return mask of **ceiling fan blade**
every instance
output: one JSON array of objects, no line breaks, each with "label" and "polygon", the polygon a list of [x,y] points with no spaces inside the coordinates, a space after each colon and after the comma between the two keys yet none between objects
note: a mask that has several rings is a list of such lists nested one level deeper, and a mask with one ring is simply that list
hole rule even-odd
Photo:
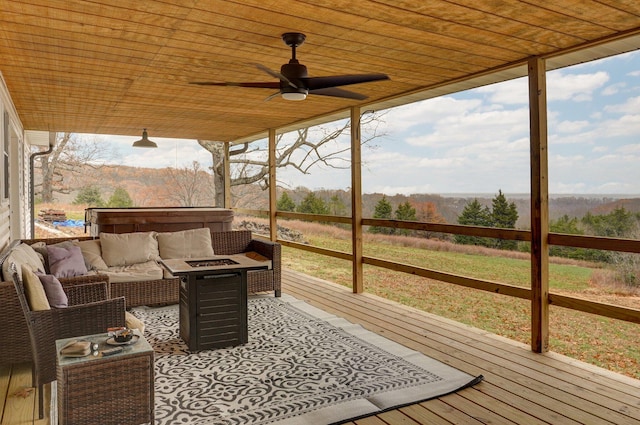
[{"label": "ceiling fan blade", "polygon": [[327,87],[329,88],[324,88],[312,90],[309,91],[309,94],[318,95],[346,98],[358,100],[362,100],[367,99],[367,96],[357,93],[333,87]]},{"label": "ceiling fan blade", "polygon": [[390,79],[386,74],[359,74],[357,75],[345,75],[321,77],[302,78],[301,80],[305,83],[305,87],[311,90],[362,83]]},{"label": "ceiling fan blade", "polygon": [[261,88],[280,89],[280,82],[190,82],[189,84],[208,86],[231,86],[244,87]]},{"label": "ceiling fan blade", "polygon": [[299,88],[294,84],[285,76],[278,72],[272,70],[265,66],[260,64],[256,64],[256,67],[266,73],[274,77],[279,79],[294,88]]},{"label": "ceiling fan blade", "polygon": [[272,99],[276,97],[281,95],[281,92],[279,91],[270,95],[264,99],[264,102],[270,101]]}]

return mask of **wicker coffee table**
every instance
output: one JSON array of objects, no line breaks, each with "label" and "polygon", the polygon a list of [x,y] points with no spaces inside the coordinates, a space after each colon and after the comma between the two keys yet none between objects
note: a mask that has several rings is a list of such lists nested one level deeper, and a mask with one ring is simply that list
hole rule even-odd
[{"label": "wicker coffee table", "polygon": [[[109,356],[90,356],[76,358],[64,357],[58,354],[57,363],[57,396],[59,425],[87,424],[116,425],[136,425],[154,422],[154,351],[144,337],[135,331],[139,339],[135,344],[126,345],[123,352]],[[57,352],[70,341],[81,339],[99,343],[99,351],[114,347],[106,343],[107,333],[55,341]]]}]

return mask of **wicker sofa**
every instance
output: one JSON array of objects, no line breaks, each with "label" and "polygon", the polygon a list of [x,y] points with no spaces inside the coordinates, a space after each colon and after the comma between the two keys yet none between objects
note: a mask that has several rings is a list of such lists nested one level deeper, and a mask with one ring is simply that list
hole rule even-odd
[{"label": "wicker sofa", "polygon": [[[158,266],[162,275],[157,278],[128,281],[121,277],[114,279],[114,272],[99,270],[90,271],[87,275],[77,276],[59,279],[65,288],[89,282],[107,281],[111,298],[124,297],[127,308],[143,305],[177,304],[179,300],[179,278],[167,274]],[[276,297],[281,295],[281,246],[277,243],[253,238],[251,231],[246,230],[213,232],[211,236],[211,244],[215,255],[237,254],[252,252],[271,260],[271,269],[252,271],[247,274],[248,291],[251,293],[273,291]],[[12,330],[9,340],[0,346],[0,364],[16,363],[30,357],[28,335],[26,325],[11,278],[3,276],[0,286],[0,323]],[[98,241],[100,238],[88,237],[73,237],[71,238],[27,239],[13,242],[0,256],[0,268],[3,266],[13,248],[22,243],[29,245],[40,243],[51,245],[74,241],[80,242],[87,241]],[[105,245],[104,240],[100,245]]]}]

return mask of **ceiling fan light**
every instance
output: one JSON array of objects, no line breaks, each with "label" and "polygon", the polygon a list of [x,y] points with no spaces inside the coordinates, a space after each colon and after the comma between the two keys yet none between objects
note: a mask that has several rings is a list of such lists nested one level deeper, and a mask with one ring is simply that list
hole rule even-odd
[{"label": "ceiling fan light", "polygon": [[306,99],[306,93],[294,92],[285,92],[283,93],[282,94],[282,98],[286,100],[297,101],[301,101]]},{"label": "ceiling fan light", "polygon": [[148,139],[148,134],[145,127],[143,130],[142,138],[139,140],[134,142],[132,146],[134,147],[147,148],[156,148],[158,147],[156,143]]}]

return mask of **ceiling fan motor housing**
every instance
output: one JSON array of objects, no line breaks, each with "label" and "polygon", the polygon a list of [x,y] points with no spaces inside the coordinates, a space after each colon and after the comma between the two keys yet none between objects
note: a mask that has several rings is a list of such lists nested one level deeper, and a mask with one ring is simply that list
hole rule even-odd
[{"label": "ceiling fan motor housing", "polygon": [[298,93],[306,96],[308,94],[308,90],[305,86],[304,82],[300,80],[308,77],[306,66],[301,64],[296,60],[291,60],[290,62],[281,66],[281,74],[289,80],[296,87],[294,87],[286,81],[281,80],[280,85],[281,93]]},{"label": "ceiling fan motor housing", "polygon": [[307,69],[305,65],[301,64],[296,60],[291,60],[290,62],[281,66],[281,74],[288,79],[296,84],[294,80],[298,80],[302,78],[308,78]]}]

